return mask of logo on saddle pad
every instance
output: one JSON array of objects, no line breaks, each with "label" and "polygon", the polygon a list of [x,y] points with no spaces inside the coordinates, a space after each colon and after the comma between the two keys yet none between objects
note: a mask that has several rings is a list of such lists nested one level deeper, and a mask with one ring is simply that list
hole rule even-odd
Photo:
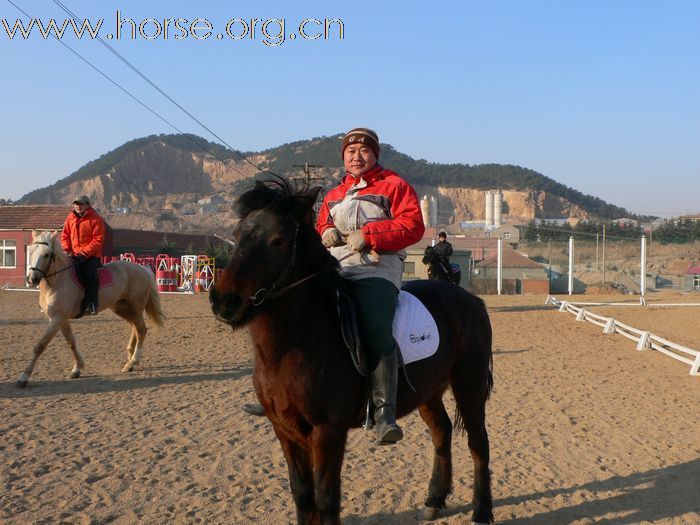
[{"label": "logo on saddle pad", "polygon": [[408,364],[432,356],[438,348],[440,339],[436,323],[431,314],[419,299],[402,289],[399,294],[397,311],[393,323],[393,335],[399,346],[405,363]]},{"label": "logo on saddle pad", "polygon": [[[99,280],[99,288],[103,288],[109,286],[113,284],[113,279],[111,271],[105,267],[101,267],[97,269],[97,273]],[[85,289],[83,285],[78,278],[75,269],[75,267],[71,267],[70,272],[73,281],[75,285],[81,289]]]}]

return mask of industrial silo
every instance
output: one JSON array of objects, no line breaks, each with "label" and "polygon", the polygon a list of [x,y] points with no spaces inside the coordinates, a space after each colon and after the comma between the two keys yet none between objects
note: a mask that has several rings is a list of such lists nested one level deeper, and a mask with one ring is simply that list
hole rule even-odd
[{"label": "industrial silo", "polygon": [[421,201],[421,211],[424,224],[426,228],[431,227],[430,206],[430,201],[427,195],[424,195]]},{"label": "industrial silo", "polygon": [[493,193],[493,212],[494,226],[498,227],[502,225],[502,213],[503,195],[500,189]]},{"label": "industrial silo", "polygon": [[485,196],[485,226],[492,226],[494,223],[494,204],[493,193],[490,191],[486,191]]}]

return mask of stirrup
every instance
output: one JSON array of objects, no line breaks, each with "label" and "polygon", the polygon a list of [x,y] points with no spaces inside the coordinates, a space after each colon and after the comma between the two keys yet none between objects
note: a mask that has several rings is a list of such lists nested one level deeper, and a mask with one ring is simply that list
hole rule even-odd
[{"label": "stirrup", "polygon": [[264,408],[258,404],[244,404],[241,408],[243,412],[247,413],[247,414],[259,417],[261,416],[265,416]]},{"label": "stirrup", "polygon": [[84,315],[97,315],[97,309],[95,304],[93,303],[88,303],[83,312]]}]

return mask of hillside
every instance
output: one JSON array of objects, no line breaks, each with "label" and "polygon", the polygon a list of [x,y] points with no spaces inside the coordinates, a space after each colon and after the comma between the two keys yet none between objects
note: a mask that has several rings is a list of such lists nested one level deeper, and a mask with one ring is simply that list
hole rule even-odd
[{"label": "hillside", "polygon": [[[158,228],[168,230],[226,229],[233,222],[228,204],[249,185],[252,178],[265,177],[252,164],[274,173],[299,176],[301,172],[295,165],[312,164],[324,167],[315,175],[323,175],[327,186],[333,184],[341,174],[342,167],[339,152],[340,135],[303,140],[258,152],[235,152],[194,135],[155,135],[130,141],[86,164],[75,172],[51,185],[28,193],[18,203],[69,204],[75,195],[84,193],[90,196],[94,206],[107,215],[111,223],[118,227]],[[395,150],[391,145],[382,144],[381,163],[399,172],[415,186],[420,195],[431,194],[438,198],[441,222],[448,224],[464,220],[483,219],[484,189],[503,189],[505,219],[514,222],[526,222],[536,217],[612,218],[632,215],[626,210],[568,187],[532,170],[512,165],[489,164],[485,165],[441,164],[414,159]],[[221,204],[202,207],[199,199],[216,194],[223,199]]]}]

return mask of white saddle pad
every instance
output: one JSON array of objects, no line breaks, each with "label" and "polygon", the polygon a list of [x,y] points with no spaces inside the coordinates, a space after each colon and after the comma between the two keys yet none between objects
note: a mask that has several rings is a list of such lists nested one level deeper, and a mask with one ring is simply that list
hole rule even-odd
[{"label": "white saddle pad", "polygon": [[439,335],[437,326],[431,314],[419,299],[407,292],[401,290],[398,297],[398,305],[393,324],[393,334],[400,347],[404,361],[406,364],[426,358],[434,354],[439,346]]}]

